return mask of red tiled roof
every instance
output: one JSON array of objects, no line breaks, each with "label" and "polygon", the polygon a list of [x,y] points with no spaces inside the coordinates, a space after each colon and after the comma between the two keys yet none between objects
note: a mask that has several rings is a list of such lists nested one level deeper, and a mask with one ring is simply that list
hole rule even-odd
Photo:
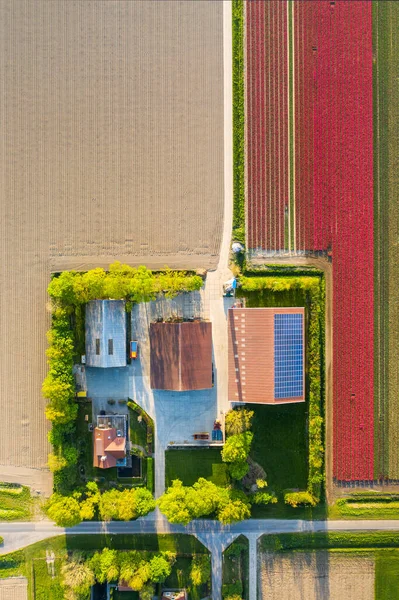
[{"label": "red tiled roof", "polygon": [[212,323],[200,321],[198,322],[166,323],[151,323],[150,328],[151,362],[151,388],[156,389],[181,391],[207,389],[212,387]]},{"label": "red tiled roof", "polygon": [[274,314],[304,314],[304,308],[231,308],[228,312],[228,400],[234,402],[240,402],[270,404],[278,404],[305,401],[304,396],[284,399],[275,399],[274,394]]},{"label": "red tiled roof", "polygon": [[[123,458],[126,454],[126,438],[124,437],[117,436],[115,428],[108,428],[104,429],[96,427],[94,430],[93,439],[93,443],[94,447],[93,452],[93,466],[100,468],[108,468],[116,466],[116,462],[118,458]],[[104,461],[101,457],[105,457]]]}]

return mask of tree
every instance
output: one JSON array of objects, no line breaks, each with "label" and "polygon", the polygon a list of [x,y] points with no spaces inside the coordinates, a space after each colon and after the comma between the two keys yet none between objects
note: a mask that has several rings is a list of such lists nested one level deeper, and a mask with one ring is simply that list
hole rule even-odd
[{"label": "tree", "polygon": [[139,596],[140,600],[151,600],[154,595],[155,591],[155,586],[150,582],[146,582],[148,583],[144,584],[139,593]]},{"label": "tree", "polygon": [[244,461],[238,461],[234,462],[229,465],[229,470],[230,474],[233,479],[240,480],[248,473],[249,469],[249,465],[247,461],[243,460]]},{"label": "tree", "polygon": [[60,455],[56,455],[52,453],[51,452],[48,456],[48,466],[51,472],[55,472],[63,468],[67,465],[67,460],[63,457]]},{"label": "tree", "polygon": [[140,592],[148,581],[150,580],[151,573],[150,564],[145,561],[141,561],[141,562],[134,575],[130,581],[129,586],[135,591]]},{"label": "tree", "polygon": [[193,516],[186,504],[187,504],[187,488],[183,486],[182,482],[179,480],[174,480],[171,485],[166,491],[157,501],[157,503],[161,511],[167,518],[170,523],[180,523],[186,525],[192,520]]},{"label": "tree", "polygon": [[225,429],[227,435],[233,435],[243,433],[251,428],[252,419],[255,411],[251,411],[244,408],[245,409],[233,409],[228,412],[225,417]]},{"label": "tree", "polygon": [[78,500],[70,496],[62,496],[56,493],[49,498],[47,505],[47,513],[50,519],[54,520],[57,525],[63,527],[71,527],[81,523],[80,506]]},{"label": "tree", "polygon": [[250,509],[247,502],[246,503],[241,500],[231,500],[220,509],[218,513],[218,518],[223,525],[244,520],[250,518]]},{"label": "tree", "polygon": [[194,586],[197,586],[208,583],[210,582],[211,574],[211,567],[210,556],[206,554],[201,555],[194,555],[191,563],[190,578]]},{"label": "tree", "polygon": [[107,548],[105,548],[100,552],[95,553],[89,562],[90,566],[94,573],[96,580],[100,583],[116,581],[119,579],[119,564],[117,551]]},{"label": "tree", "polygon": [[74,553],[70,561],[67,562],[62,568],[61,572],[62,572],[63,583],[68,589],[70,599],[87,598],[90,593],[91,586],[94,585],[95,581],[94,575],[92,570],[87,562],[85,562],[80,554]]},{"label": "tree", "polygon": [[249,497],[251,504],[255,504],[257,505],[262,504],[266,505],[269,504],[273,504],[277,503],[277,498],[274,493],[269,493],[265,491],[258,491]]},{"label": "tree", "polygon": [[171,564],[164,556],[160,555],[155,555],[150,561],[150,578],[152,582],[156,583],[160,583],[164,582],[167,577],[171,574],[172,568]]},{"label": "tree", "polygon": [[243,433],[234,435],[228,437],[222,451],[222,460],[225,462],[233,462],[244,461],[248,457],[253,437],[253,433],[249,431]]}]

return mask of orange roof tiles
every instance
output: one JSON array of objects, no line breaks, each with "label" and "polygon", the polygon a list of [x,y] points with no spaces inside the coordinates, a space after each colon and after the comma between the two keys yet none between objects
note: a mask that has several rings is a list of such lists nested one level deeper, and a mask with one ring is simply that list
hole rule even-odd
[{"label": "orange roof tiles", "polygon": [[97,427],[94,430],[94,440],[93,463],[94,466],[100,468],[107,468],[116,466],[116,462],[118,458],[123,458],[126,454],[126,437],[117,436],[117,432],[115,428],[108,428],[104,429]]}]

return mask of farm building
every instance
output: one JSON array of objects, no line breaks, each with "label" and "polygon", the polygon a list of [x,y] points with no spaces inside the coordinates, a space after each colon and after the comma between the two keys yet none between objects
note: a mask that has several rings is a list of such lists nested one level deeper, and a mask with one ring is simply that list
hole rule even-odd
[{"label": "farm building", "polygon": [[151,323],[150,328],[151,368],[151,388],[161,390],[182,391],[208,389],[212,387],[212,323],[203,321],[194,322],[160,323]]},{"label": "farm building", "polygon": [[93,453],[93,466],[102,469],[118,466],[125,466],[126,462],[126,416],[122,415],[106,415],[97,417],[97,425],[94,429],[93,434],[93,442],[94,446]]},{"label": "farm building", "polygon": [[230,308],[228,314],[228,396],[230,401],[267,404],[278,404],[304,401],[304,308]]},{"label": "farm building", "polygon": [[85,338],[86,348],[86,365],[90,367],[99,367],[103,368],[114,367],[126,367],[126,321],[125,302],[118,300],[95,300],[90,302],[86,306]]}]

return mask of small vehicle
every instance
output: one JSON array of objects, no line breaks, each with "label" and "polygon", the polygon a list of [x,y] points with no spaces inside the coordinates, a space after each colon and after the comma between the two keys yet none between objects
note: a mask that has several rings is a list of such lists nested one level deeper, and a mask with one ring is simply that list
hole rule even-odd
[{"label": "small vehicle", "polygon": [[136,341],[130,341],[130,359],[136,359],[138,355],[138,342]]},{"label": "small vehicle", "polygon": [[235,295],[235,291],[237,287],[237,282],[236,278],[232,278],[223,284],[223,296],[226,297],[234,296]]}]

